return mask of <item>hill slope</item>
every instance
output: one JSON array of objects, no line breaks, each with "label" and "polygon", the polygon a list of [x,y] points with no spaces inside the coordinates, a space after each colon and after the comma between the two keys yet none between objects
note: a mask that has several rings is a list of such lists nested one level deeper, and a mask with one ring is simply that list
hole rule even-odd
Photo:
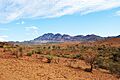
[{"label": "hill slope", "polygon": [[92,34],[93,35],[88,35],[84,36],[82,35],[72,36],[65,34],[62,35],[58,33],[59,34],[48,33],[46,34],[45,34],[39,37],[34,39],[33,41],[40,41],[53,42],[60,42],[73,41],[94,41],[103,39],[105,38]]}]

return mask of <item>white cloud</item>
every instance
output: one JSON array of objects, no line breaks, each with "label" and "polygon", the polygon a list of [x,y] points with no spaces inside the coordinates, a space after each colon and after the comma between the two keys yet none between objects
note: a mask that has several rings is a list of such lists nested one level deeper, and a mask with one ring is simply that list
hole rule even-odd
[{"label": "white cloud", "polygon": [[28,32],[25,34],[29,35],[33,35],[34,36],[38,35],[39,28],[35,26],[30,26],[32,27],[25,27],[25,30]]},{"label": "white cloud", "polygon": [[50,18],[59,17],[65,15],[70,15],[75,13],[86,14],[93,12],[105,10],[115,8],[120,7],[120,0],[0,0],[0,23],[5,23],[20,19],[29,18]]},{"label": "white cloud", "polygon": [[21,24],[24,24],[26,22],[22,21]]},{"label": "white cloud", "polygon": [[120,16],[120,11],[118,11],[114,14],[117,16]]},{"label": "white cloud", "polygon": [[24,24],[26,22],[22,21],[20,22],[15,23],[17,24]]},{"label": "white cloud", "polygon": [[24,27],[28,30],[30,30],[30,29],[34,30],[38,30],[39,28],[35,26],[30,26],[32,27]]},{"label": "white cloud", "polygon": [[0,41],[6,41],[6,38],[9,36],[0,36]]}]

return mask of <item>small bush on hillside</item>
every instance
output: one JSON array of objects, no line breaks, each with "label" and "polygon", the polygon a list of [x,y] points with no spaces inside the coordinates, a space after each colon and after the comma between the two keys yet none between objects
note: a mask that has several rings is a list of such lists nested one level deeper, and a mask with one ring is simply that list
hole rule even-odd
[{"label": "small bush on hillside", "polygon": [[38,49],[34,51],[36,52],[34,53],[38,54],[42,54],[42,50],[40,49]]},{"label": "small bush on hillside", "polygon": [[69,54],[64,54],[60,56],[66,58],[71,58],[71,55]]},{"label": "small bush on hillside", "polygon": [[20,53],[20,57],[24,56],[23,55],[23,48],[21,46],[18,50]]},{"label": "small bush on hillside", "polygon": [[75,59],[82,59],[82,58],[81,54],[63,54],[59,55],[55,55],[58,57],[70,58]]},{"label": "small bush on hillside", "polygon": [[110,62],[109,65],[109,69],[108,67],[109,71],[113,74],[115,74],[119,75],[120,78],[120,63],[116,63]]},{"label": "small bush on hillside", "polygon": [[97,48],[99,54],[97,59],[96,63],[100,69],[101,68],[107,69],[113,74],[115,74],[120,75],[120,48],[118,47],[113,47],[102,45],[103,46],[99,46],[98,49]]},{"label": "small bush on hillside", "polygon": [[53,44],[52,49],[56,49],[56,45],[55,47]]},{"label": "small bush on hillside", "polygon": [[51,46],[48,46],[48,49],[51,49]]},{"label": "small bush on hillside", "polygon": [[50,60],[54,59],[53,58],[53,56],[51,55],[47,55],[46,58]]},{"label": "small bush on hillside", "polygon": [[34,50],[32,50],[31,53],[34,54],[37,52]]},{"label": "small bush on hillside", "polygon": [[105,65],[105,61],[104,57],[101,56],[96,59],[96,63],[95,64],[100,68],[105,69],[109,68]]},{"label": "small bush on hillside", "polygon": [[27,55],[28,56],[32,56],[33,53],[32,52],[28,52]]},{"label": "small bush on hillside", "polygon": [[71,57],[74,59],[81,59],[81,54],[75,54]]},{"label": "small bush on hillside", "polygon": [[89,72],[91,72],[91,68],[85,68],[84,71]]},{"label": "small bush on hillside", "polygon": [[47,55],[46,58],[48,59],[47,63],[51,63],[51,61],[53,58],[53,56],[51,55]]}]

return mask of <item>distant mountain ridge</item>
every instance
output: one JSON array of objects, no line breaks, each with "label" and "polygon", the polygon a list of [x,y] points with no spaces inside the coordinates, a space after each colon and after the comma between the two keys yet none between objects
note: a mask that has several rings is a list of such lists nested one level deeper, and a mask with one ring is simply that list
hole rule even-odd
[{"label": "distant mountain ridge", "polygon": [[114,38],[120,38],[120,35],[119,35]]},{"label": "distant mountain ridge", "polygon": [[113,38],[120,38],[120,35],[116,36],[103,37],[96,35],[93,34],[84,36],[85,35],[81,35],[71,36],[67,34],[63,34],[63,35],[59,33],[55,34],[51,33],[45,33],[47,34],[43,34],[43,35],[36,38],[32,40],[20,42],[19,41],[13,42],[15,41],[10,41],[11,43],[22,44],[32,44],[47,43],[52,43],[67,42],[75,42],[73,41],[82,42],[86,42],[97,41],[101,41]]},{"label": "distant mountain ridge", "polygon": [[59,33],[55,34],[51,33],[46,33],[48,34],[45,34],[36,38],[33,40],[31,41],[40,42],[60,42],[73,41],[93,41],[100,40],[104,39],[104,37],[98,36],[93,34],[84,36],[82,35],[71,36],[67,34],[63,34],[63,35]]}]

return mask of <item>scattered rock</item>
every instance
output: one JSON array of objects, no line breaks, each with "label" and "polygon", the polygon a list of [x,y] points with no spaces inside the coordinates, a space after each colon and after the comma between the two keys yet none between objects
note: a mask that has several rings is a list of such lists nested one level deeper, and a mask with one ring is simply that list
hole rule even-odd
[{"label": "scattered rock", "polygon": [[50,59],[46,58],[42,58],[42,62],[46,63],[50,63],[52,61]]}]

